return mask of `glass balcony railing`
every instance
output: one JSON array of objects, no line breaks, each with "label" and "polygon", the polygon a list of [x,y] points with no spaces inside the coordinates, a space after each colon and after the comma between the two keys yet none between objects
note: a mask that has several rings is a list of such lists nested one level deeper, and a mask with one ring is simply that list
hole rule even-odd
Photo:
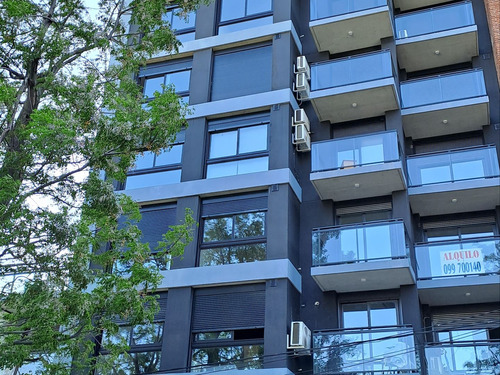
[{"label": "glass balcony railing", "polygon": [[417,368],[413,330],[409,328],[402,328],[388,327],[390,328],[356,329],[316,332],[313,337],[313,374],[334,374],[377,373],[393,373],[416,372]]},{"label": "glass balcony railing", "polygon": [[397,39],[429,34],[442,31],[450,30],[473,25],[475,24],[473,10],[471,2],[466,2],[454,4],[401,15],[395,18],[395,26]]},{"label": "glass balcony railing", "polygon": [[426,360],[428,364],[428,375],[441,375],[445,374],[464,375],[474,374],[475,375],[487,375],[496,374],[499,368],[500,346],[500,342],[491,342],[487,343],[468,343],[438,344],[426,347],[425,352]]},{"label": "glass balcony railing", "polygon": [[386,0],[310,0],[310,20],[313,21],[319,19],[336,16],[379,7],[388,5]]},{"label": "glass balcony railing", "polygon": [[481,179],[496,177],[500,176],[498,159],[496,150],[494,146],[488,146],[475,148],[449,151],[450,152],[410,156],[407,160],[409,183],[410,187],[439,183],[446,183],[466,180]]},{"label": "glass balcony railing", "polygon": [[354,225],[317,229],[312,232],[312,246],[313,266],[362,262],[385,259],[394,259],[407,257],[407,250],[404,226],[403,222],[399,220],[392,221],[376,222]]},{"label": "glass balcony railing", "polygon": [[345,138],[313,143],[312,148],[312,172],[329,170],[344,169],[373,164],[385,163],[400,160],[399,148],[396,131],[378,133],[369,135]]},{"label": "glass balcony railing", "polygon": [[427,78],[401,82],[401,93],[402,107],[407,108],[440,103],[483,96],[486,96],[486,91],[483,73],[481,69],[476,69],[469,71],[437,76]]},{"label": "glass balcony railing", "polygon": [[415,246],[415,250],[418,268],[418,279],[427,279],[475,275],[483,275],[500,273],[500,237],[491,237],[489,238],[469,239],[458,241],[445,241],[433,243],[419,244]]},{"label": "glass balcony railing", "polygon": [[360,55],[318,63],[311,66],[311,90],[317,90],[338,87],[377,80],[393,76],[391,57],[390,51],[385,50],[379,52]]}]

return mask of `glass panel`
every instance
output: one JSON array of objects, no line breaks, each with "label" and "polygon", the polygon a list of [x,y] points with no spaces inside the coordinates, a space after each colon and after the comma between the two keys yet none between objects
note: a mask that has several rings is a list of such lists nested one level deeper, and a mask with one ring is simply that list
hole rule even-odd
[{"label": "glass panel", "polygon": [[172,19],[172,28],[177,31],[181,31],[185,29],[193,28],[195,27],[196,17],[196,12],[191,12],[186,15],[187,16],[178,15],[174,15]]},{"label": "glass panel", "polygon": [[387,2],[383,0],[310,0],[310,19],[314,20],[348,13],[387,5]]},{"label": "glass panel", "polygon": [[400,86],[401,90],[402,105],[406,108],[444,102],[462,99],[472,98],[486,95],[485,85],[482,70],[471,71],[410,81],[402,82]]},{"label": "glass panel", "polygon": [[237,160],[232,162],[227,162],[223,163],[211,164],[207,166],[207,173],[206,178],[214,178],[234,175],[238,174],[238,164]]},{"label": "glass panel", "polygon": [[182,43],[183,43],[195,40],[195,32],[188,32],[190,33],[186,33],[178,34],[176,35],[177,39]]},{"label": "glass panel", "polygon": [[113,375],[129,375],[153,373],[159,371],[160,366],[161,352],[151,352],[127,353],[119,356],[108,374]]},{"label": "glass panel", "polygon": [[237,154],[237,143],[238,131],[231,131],[227,132],[217,133],[211,134],[210,141],[210,158],[215,158],[222,157],[233,156]]},{"label": "glass panel", "polygon": [[311,89],[314,90],[344,86],[345,85],[376,80],[392,76],[392,69],[391,56],[389,51],[383,51],[364,55],[356,57],[345,58],[322,63],[316,64],[311,67]]},{"label": "glass panel", "polygon": [[488,339],[487,329],[480,329],[478,330],[466,330],[452,331],[450,332],[452,341],[456,342],[465,341],[484,341]]},{"label": "glass panel", "polygon": [[152,344],[160,342],[162,338],[163,330],[163,323],[155,323],[153,324],[141,325],[137,325],[133,327],[132,334],[132,341],[131,345],[141,345]]},{"label": "glass panel", "polygon": [[335,263],[345,263],[384,258],[405,257],[406,253],[404,229],[403,223],[399,222],[385,223],[355,227],[325,229],[313,232],[313,241],[312,245],[313,257],[313,266]]},{"label": "glass panel", "polygon": [[238,154],[267,150],[267,125],[258,125],[260,126],[255,126],[243,128],[240,129],[239,138],[239,147]]},{"label": "glass panel", "polygon": [[145,152],[141,155],[137,155],[135,162],[135,167],[131,169],[133,170],[144,169],[151,168],[154,166],[154,162],[155,154],[152,152],[148,151],[146,152]]},{"label": "glass panel", "polygon": [[417,245],[415,248],[418,267],[418,279],[424,279],[442,277],[450,277],[496,273],[500,270],[500,240],[496,239],[487,239],[481,240],[476,240],[455,241],[451,243]]},{"label": "glass panel", "polygon": [[163,86],[165,78],[166,77],[162,76],[161,77],[149,78],[145,79],[144,86],[144,97],[149,98],[153,98],[154,96],[154,92],[157,92],[162,93],[163,91],[162,84]]},{"label": "glass panel", "polygon": [[438,228],[436,229],[431,229],[426,231],[427,239],[430,243],[431,242],[450,240],[454,240],[452,239],[458,240],[459,238],[458,229],[456,228]]},{"label": "glass panel", "polygon": [[272,11],[272,0],[247,0],[247,15],[251,15],[261,13]]},{"label": "glass panel", "polygon": [[178,144],[180,145],[174,145],[168,150],[164,150],[159,154],[156,157],[155,167],[162,166],[176,164],[180,163],[181,161],[183,144]]},{"label": "glass panel", "polygon": [[242,21],[225,25],[219,26],[218,34],[224,34],[228,33],[247,29],[271,24],[273,23],[273,16],[268,16],[266,17],[261,17],[245,21]]},{"label": "glass panel", "polygon": [[243,238],[265,236],[265,212],[257,212],[255,213],[239,214],[234,216],[234,238]]},{"label": "glass panel", "polygon": [[263,157],[259,158],[255,158],[240,160],[238,162],[238,169],[237,174],[242,174],[259,172],[268,170],[268,157]]},{"label": "glass panel", "polygon": [[271,90],[271,46],[267,46],[242,51],[217,55],[214,57],[212,94],[212,100],[217,100],[245,95],[254,94]]},{"label": "glass panel", "polygon": [[345,169],[367,164],[380,163],[399,160],[399,152],[396,132],[387,132],[385,133],[356,137],[338,139],[320,142],[312,144],[312,172],[335,169]]},{"label": "glass panel", "polygon": [[450,182],[459,180],[499,176],[499,171],[498,162],[496,158],[496,149],[492,147],[485,148],[455,151],[443,154],[435,154],[412,157],[407,159],[408,170],[410,185],[415,186],[443,182]]},{"label": "glass panel", "polygon": [[398,325],[397,311],[395,302],[371,302],[370,305],[370,327],[381,326],[394,326]]},{"label": "glass panel", "polygon": [[175,87],[175,91],[178,92],[182,92],[189,91],[190,78],[191,70],[184,70],[186,71],[182,71],[170,73],[166,75],[166,84],[171,84]]},{"label": "glass panel", "polygon": [[107,345],[114,344],[124,344],[128,345],[129,343],[130,338],[131,328],[130,326],[119,326],[118,329],[117,333],[111,333],[107,331],[104,331],[103,336],[102,342],[105,349]]},{"label": "glass panel", "polygon": [[315,374],[332,374],[368,372],[374,371],[384,373],[415,371],[417,368],[413,332],[409,330],[370,329],[361,331],[352,330],[315,333],[313,337],[313,366]]},{"label": "glass panel", "polygon": [[174,170],[136,175],[127,176],[126,185],[126,189],[132,189],[163,185],[171,184],[180,182],[181,173],[181,169]]},{"label": "glass panel", "polygon": [[263,361],[262,357],[264,353],[263,349],[263,345],[248,345],[246,346],[236,346],[218,347],[193,349],[192,353],[191,372],[204,372],[228,370],[233,369],[237,370],[258,369],[263,368]]},{"label": "glass panel", "polygon": [[245,4],[246,0],[221,0],[221,15],[220,20],[221,22],[234,19],[241,18],[245,17]]},{"label": "glass panel", "polygon": [[247,245],[224,247],[208,249],[200,249],[200,266],[208,266],[243,263],[265,260],[266,258],[266,244],[254,244],[250,245]]},{"label": "glass panel", "polygon": [[220,217],[222,218],[205,219],[204,224],[204,233],[203,242],[207,242],[228,240],[232,238],[233,230],[233,221],[232,217]]},{"label": "glass panel", "polygon": [[223,340],[232,339],[233,337],[233,331],[219,331],[215,332],[209,332],[197,333],[195,336],[195,341],[216,340]]},{"label": "glass panel", "polygon": [[343,306],[343,316],[342,314],[343,322],[343,327],[347,328],[368,327],[369,325],[367,307],[366,302],[361,304],[351,304]]},{"label": "glass panel", "polygon": [[444,7],[440,7],[424,11],[416,12],[400,16],[395,19],[395,25],[397,33],[397,38],[404,38],[452,29],[469,26],[474,24],[473,12],[471,3],[467,2]]}]

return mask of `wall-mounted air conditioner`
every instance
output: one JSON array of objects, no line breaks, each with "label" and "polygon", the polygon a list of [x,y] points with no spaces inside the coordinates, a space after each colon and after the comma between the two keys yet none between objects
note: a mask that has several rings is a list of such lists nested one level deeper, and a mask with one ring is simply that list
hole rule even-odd
[{"label": "wall-mounted air conditioner", "polygon": [[298,124],[293,126],[294,130],[294,133],[292,141],[293,144],[296,145],[296,150],[300,152],[304,152],[309,151],[311,150],[311,146],[310,135],[308,130],[305,124]]},{"label": "wall-mounted air conditioner", "polygon": [[306,56],[298,56],[296,62],[296,70],[295,72],[296,74],[301,73],[305,73],[307,79],[310,80],[310,68],[306,58],[304,57]]},{"label": "wall-mounted air conditioner", "polygon": [[299,73],[296,75],[295,88],[295,93],[296,91],[299,95],[299,99],[304,100],[309,99],[310,90],[310,86],[305,73]]},{"label": "wall-mounted air conditioner", "polygon": [[300,124],[304,124],[309,132],[310,132],[310,122],[308,118],[304,109],[296,109],[294,112],[293,120],[293,124],[296,125]]},{"label": "wall-mounted air conditioner", "polygon": [[303,322],[299,321],[295,321],[291,323],[291,329],[289,341],[287,348],[290,349],[310,349],[311,345],[311,332],[307,326]]}]

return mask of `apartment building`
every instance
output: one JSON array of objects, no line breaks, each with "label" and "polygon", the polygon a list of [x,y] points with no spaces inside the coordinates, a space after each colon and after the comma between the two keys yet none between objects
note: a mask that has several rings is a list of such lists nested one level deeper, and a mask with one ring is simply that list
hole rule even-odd
[{"label": "apartment building", "polygon": [[184,44],[177,55],[157,55],[137,76],[147,99],[165,83],[174,83],[178,94],[193,108],[188,124],[168,153],[143,155],[120,189],[134,198],[142,206],[144,240],[153,245],[165,230],[183,217],[186,208],[191,209],[200,224],[183,257],[164,265],[155,335],[142,335],[139,327],[123,327],[122,333],[130,337],[131,351],[117,367],[117,374],[215,372],[234,375],[242,370],[257,375],[385,373],[454,374],[491,374],[500,372],[500,172],[500,96],[494,42],[499,40],[495,24],[495,0],[440,1],[434,0],[217,0],[183,21],[172,8],[166,14]]}]

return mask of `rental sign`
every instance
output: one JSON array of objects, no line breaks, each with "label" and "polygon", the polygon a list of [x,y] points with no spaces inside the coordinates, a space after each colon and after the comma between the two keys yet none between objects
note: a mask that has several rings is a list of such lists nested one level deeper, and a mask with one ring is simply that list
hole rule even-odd
[{"label": "rental sign", "polygon": [[483,259],[484,259],[481,249],[464,249],[452,251],[441,251],[440,256],[441,268],[442,276],[446,276],[476,274],[480,274],[485,272]]}]

